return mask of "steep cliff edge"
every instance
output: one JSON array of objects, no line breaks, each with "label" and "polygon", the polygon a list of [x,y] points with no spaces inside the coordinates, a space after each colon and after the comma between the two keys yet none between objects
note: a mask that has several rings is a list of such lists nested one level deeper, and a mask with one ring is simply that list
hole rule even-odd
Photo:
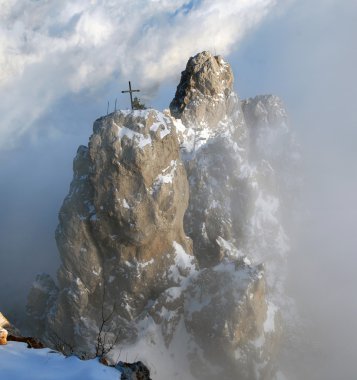
[{"label": "steep cliff edge", "polygon": [[[119,111],[97,120],[94,124],[88,147],[80,146],[73,164],[74,174],[69,193],[60,210],[56,239],[62,262],[56,283],[47,275],[38,276],[29,295],[28,312],[37,334],[50,343],[60,340],[67,349],[84,356],[98,355],[98,345],[105,350],[113,345],[109,356],[114,360],[118,352],[145,360],[151,368],[152,378],[205,379],[238,377],[242,379],[273,379],[276,371],[275,359],[281,330],[279,305],[284,304],[283,271],[278,270],[288,251],[288,240],[282,224],[279,189],[286,183],[285,174],[275,175],[282,156],[288,167],[289,155],[283,153],[276,159],[274,155],[281,142],[271,136],[283,134],[293,145],[282,104],[276,97],[268,96],[241,102],[233,90],[233,76],[230,66],[221,58],[204,51],[189,60],[169,110],[164,113],[155,110]],[[269,149],[264,150],[264,137],[269,143]],[[269,115],[278,115],[273,124]]]}]

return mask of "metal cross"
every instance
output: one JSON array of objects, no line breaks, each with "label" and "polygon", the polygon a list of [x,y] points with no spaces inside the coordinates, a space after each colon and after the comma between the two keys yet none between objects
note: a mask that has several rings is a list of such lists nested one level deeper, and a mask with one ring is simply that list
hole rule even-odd
[{"label": "metal cross", "polygon": [[134,109],[133,105],[133,101],[132,94],[134,92],[140,92],[140,90],[132,90],[131,86],[131,82],[129,80],[129,90],[121,91],[123,93],[129,93],[130,95],[131,107],[132,111]]}]

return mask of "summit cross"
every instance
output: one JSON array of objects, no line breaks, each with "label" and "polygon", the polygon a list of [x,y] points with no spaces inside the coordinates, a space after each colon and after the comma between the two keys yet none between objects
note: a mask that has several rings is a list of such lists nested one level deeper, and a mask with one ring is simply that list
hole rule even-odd
[{"label": "summit cross", "polygon": [[123,93],[128,93],[130,94],[131,108],[133,110],[134,110],[133,103],[132,93],[135,92],[140,92],[140,90],[132,90],[131,86],[131,82],[129,80],[129,90],[121,91]]}]

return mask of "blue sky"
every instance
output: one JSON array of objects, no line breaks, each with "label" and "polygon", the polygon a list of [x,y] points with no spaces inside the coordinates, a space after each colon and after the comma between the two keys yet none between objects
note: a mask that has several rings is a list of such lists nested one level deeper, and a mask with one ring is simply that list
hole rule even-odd
[{"label": "blue sky", "polygon": [[[352,69],[356,59],[348,42],[354,28],[352,16],[356,7],[353,1],[316,0],[312,3],[306,0],[281,2],[265,0],[220,1],[206,0],[191,2],[180,0],[165,1],[159,0],[125,2],[121,1],[68,1],[52,3],[41,1],[25,3],[13,0],[3,2],[1,9],[0,60],[3,64],[0,79],[1,110],[0,133],[0,170],[5,204],[0,223],[10,229],[26,235],[39,224],[38,233],[43,233],[42,223],[46,226],[45,240],[52,241],[58,208],[67,190],[71,176],[71,162],[78,145],[87,143],[93,121],[106,112],[108,99],[112,108],[117,97],[119,107],[129,107],[129,98],[119,92],[126,87],[128,79],[143,91],[141,95],[147,103],[160,109],[167,107],[173,96],[182,71],[189,56],[205,49],[210,49],[224,56],[231,64],[236,78],[235,87],[242,98],[262,93],[273,93],[283,97],[295,125],[303,140],[316,140],[325,119],[311,123],[312,113],[326,114],[328,119],[335,117],[336,111],[329,115],[325,111],[331,106],[332,95],[338,99],[351,91]],[[13,238],[4,228],[2,241],[12,246]],[[323,136],[333,141],[335,128],[325,128]],[[354,133],[351,128],[343,127],[345,134]],[[341,140],[341,149],[352,139]],[[44,255],[49,246],[44,244]],[[334,108],[340,103],[333,100]],[[176,13],[174,22],[170,16]],[[33,251],[42,251],[38,246]]]},{"label": "blue sky", "polygon": [[[23,271],[23,279],[28,287],[37,271],[55,271],[59,262],[54,239],[58,210],[68,190],[72,174],[72,161],[78,146],[87,143],[94,119],[106,113],[108,99],[112,110],[118,97],[118,108],[128,108],[130,99],[119,91],[126,89],[128,80],[143,92],[139,94],[147,104],[160,109],[168,107],[188,58],[200,51],[209,49],[223,55],[229,60],[232,53],[239,50],[239,44],[258,28],[263,19],[276,9],[276,0],[203,0],[197,1],[175,0],[92,0],[69,0],[58,2],[10,0],[2,0],[0,10],[0,111],[2,115],[0,123],[0,170],[2,210],[0,214],[0,252],[4,266],[9,268],[6,279],[10,280],[17,271]],[[8,287],[9,294],[15,287],[24,298],[24,284],[19,282]],[[10,297],[4,296],[4,302],[12,302]]]},{"label": "blue sky", "polygon": [[[318,289],[326,287],[331,274],[330,268],[338,268],[341,257],[347,262],[346,271],[351,276],[355,276],[353,257],[357,243],[354,228],[357,217],[355,196],[357,192],[356,163],[357,120],[355,106],[357,95],[357,53],[355,47],[357,3],[353,0],[209,0],[193,1],[175,0],[119,1],[109,0],[45,2],[39,1],[2,0],[0,10],[0,110],[2,117],[0,121],[0,252],[2,265],[8,269],[2,280],[8,281],[22,271],[23,282],[12,283],[0,297],[1,304],[11,305],[11,294],[15,289],[22,299],[36,272],[56,270],[58,259],[54,238],[58,210],[68,190],[72,174],[72,160],[79,144],[87,144],[94,119],[105,113],[108,99],[113,109],[114,101],[118,97],[118,107],[129,107],[129,98],[120,94],[129,80],[142,90],[141,96],[147,104],[162,109],[169,105],[188,57],[207,48],[224,56],[232,66],[235,76],[235,89],[242,98],[268,93],[276,94],[284,100],[304,154],[306,184],[306,203],[311,213],[309,234],[305,234],[304,250],[309,253],[293,261],[297,268],[305,270],[310,260],[326,260],[331,264],[321,275],[320,285],[310,281],[316,274],[317,264],[307,271],[305,283],[295,283],[301,293],[310,292],[313,285]],[[333,275],[342,280],[345,272],[336,270]],[[328,310],[333,305],[326,303],[320,310]],[[357,315],[354,309],[348,311],[351,318]],[[350,293],[346,287],[341,292]]]},{"label": "blue sky", "polygon": [[[0,9],[0,61],[2,69],[0,73],[0,91],[3,101],[0,105],[0,110],[4,115],[0,127],[0,149],[4,150],[21,144],[21,139],[36,138],[43,133],[55,140],[63,131],[63,123],[57,121],[50,112],[71,112],[71,119],[75,120],[77,107],[68,108],[62,107],[63,99],[79,99],[79,103],[86,97],[91,109],[101,114],[106,109],[107,97],[113,103],[118,94],[118,88],[123,87],[130,80],[143,89],[142,97],[154,105],[158,101],[157,90],[163,84],[176,81],[189,56],[203,50],[213,50],[228,56],[249,32],[259,25],[266,15],[274,9],[275,0],[227,0],[223,1],[209,0],[194,1],[178,0],[133,0],[129,2],[122,0],[68,0],[59,2],[4,0]],[[126,108],[128,101],[121,96],[118,103]],[[48,116],[51,124],[44,122]],[[24,113],[27,118],[20,118]]]}]

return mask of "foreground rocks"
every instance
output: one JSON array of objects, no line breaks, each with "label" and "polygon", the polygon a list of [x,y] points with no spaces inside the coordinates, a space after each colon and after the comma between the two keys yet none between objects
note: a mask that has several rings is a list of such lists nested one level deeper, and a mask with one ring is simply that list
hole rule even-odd
[{"label": "foreground rocks", "polygon": [[0,328],[0,345],[4,345],[7,344],[7,339],[8,333],[6,329],[2,328]]},{"label": "foreground rocks", "polygon": [[11,324],[5,316],[0,312],[0,345],[6,345],[8,341],[10,341],[26,343],[28,348],[33,348],[37,349],[44,348],[44,346],[39,339],[32,337],[25,337],[21,335],[19,330]]},{"label": "foreground rocks", "polygon": [[[276,371],[275,359],[281,334],[281,314],[278,307],[284,303],[283,274],[277,270],[286,260],[288,241],[282,222],[279,189],[289,188],[286,172],[280,170],[278,163],[283,158],[287,169],[289,165],[289,154],[279,150],[281,139],[272,137],[281,136],[292,143],[285,112],[281,103],[276,97],[268,96],[242,102],[233,91],[233,75],[230,66],[221,58],[204,51],[189,60],[169,110],[164,113],[155,110],[119,111],[95,121],[88,146],[79,147],[73,166],[74,175],[69,192],[60,210],[56,239],[62,262],[56,282],[47,275],[39,275],[29,295],[28,312],[36,333],[49,344],[84,357],[101,356],[111,364],[123,353],[131,358],[138,357],[148,363],[154,378],[213,379],[273,379]],[[263,137],[273,145],[265,150]]]},{"label": "foreground rocks", "polygon": [[10,330],[15,330],[14,326],[12,326],[7,318],[0,312],[0,328],[1,328],[7,331]]},{"label": "foreground rocks", "polygon": [[5,318],[1,312],[0,313],[0,345],[5,345],[7,342],[8,332],[6,328],[4,328],[10,326],[10,325],[9,321]]},{"label": "foreground rocks", "polygon": [[130,380],[134,379],[139,380],[151,380],[150,376],[150,372],[146,366],[140,361],[133,363],[131,363],[119,362],[116,368],[119,368],[122,373],[120,379],[123,380]]}]

